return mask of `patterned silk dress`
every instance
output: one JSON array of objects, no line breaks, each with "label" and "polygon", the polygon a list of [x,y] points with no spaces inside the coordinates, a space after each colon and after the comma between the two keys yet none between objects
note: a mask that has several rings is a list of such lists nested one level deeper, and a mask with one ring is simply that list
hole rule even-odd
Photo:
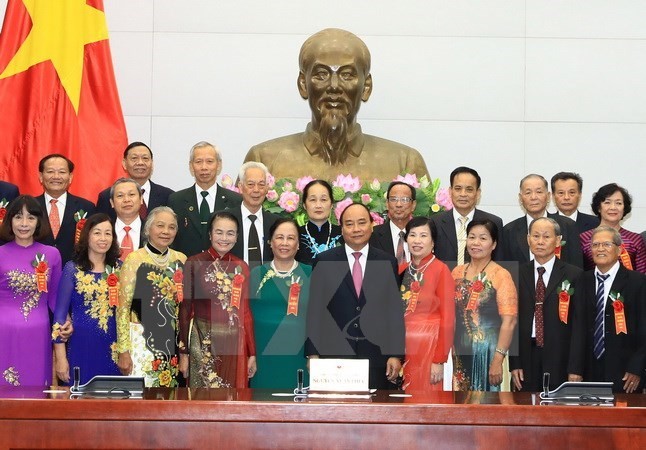
[{"label": "patterned silk dress", "polygon": [[500,391],[500,386],[490,386],[488,376],[490,364],[495,353],[502,321],[501,315],[516,315],[518,310],[518,302],[516,288],[508,271],[497,265],[490,265],[483,274],[486,278],[483,289],[478,296],[474,309],[468,308],[475,280],[465,279],[467,265],[460,265],[453,269],[452,275],[456,282],[455,294],[456,326],[454,343],[453,374],[453,389],[461,391]]},{"label": "patterned silk dress", "polygon": [[145,387],[176,387],[178,373],[177,324],[179,305],[178,291],[182,291],[180,276],[186,259],[185,255],[172,249],[161,256],[147,244],[142,248],[129,254],[122,267],[120,276],[119,305],[117,309],[117,349],[118,353],[129,352],[133,363],[132,375],[145,377]]},{"label": "patterned silk dress", "polygon": [[[120,375],[117,360],[116,305],[110,305],[106,278],[103,273],[80,270],[74,261],[70,261],[65,265],[58,292],[58,299],[54,316],[54,337],[56,324],[62,325],[65,321],[69,311],[74,327],[74,332],[67,344],[67,355],[70,371],[77,365],[80,369],[80,383],[84,384],[97,375]],[[53,342],[61,342],[55,337]]]},{"label": "patterned silk dress", "polygon": [[323,224],[320,229],[316,224],[309,221],[306,224],[298,228],[299,236],[299,247],[295,259],[300,262],[311,266],[319,253],[343,244],[340,226],[331,224],[329,221]]},{"label": "patterned silk dress", "polygon": [[[61,274],[61,256],[56,248],[36,242],[24,248],[12,241],[0,247],[0,344],[3,348],[0,352],[0,388],[24,386],[37,387],[50,387],[52,377],[52,355],[50,313],[55,308],[58,286]],[[41,265],[46,283],[46,293],[38,289],[36,269],[33,265],[38,255],[42,255]]]}]

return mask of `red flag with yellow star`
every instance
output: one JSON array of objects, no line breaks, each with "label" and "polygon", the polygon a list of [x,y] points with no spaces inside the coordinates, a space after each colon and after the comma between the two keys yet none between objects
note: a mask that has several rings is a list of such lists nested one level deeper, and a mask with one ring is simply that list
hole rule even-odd
[{"label": "red flag with yellow star", "polygon": [[0,179],[19,185],[21,193],[40,194],[43,190],[38,180],[38,161],[49,153],[62,153],[75,163],[74,178],[70,191],[87,199],[95,199],[98,193],[122,174],[120,162],[127,143],[126,130],[113,71],[106,23],[102,0],[9,0],[0,36],[0,125]]}]

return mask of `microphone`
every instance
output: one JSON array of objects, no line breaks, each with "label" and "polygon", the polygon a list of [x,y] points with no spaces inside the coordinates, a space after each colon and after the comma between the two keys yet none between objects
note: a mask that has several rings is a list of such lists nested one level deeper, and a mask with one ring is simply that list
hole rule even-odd
[{"label": "microphone", "polygon": [[297,372],[297,383],[296,394],[303,394],[303,377],[304,377],[303,373],[303,369],[298,369]]},{"label": "microphone", "polygon": [[75,366],[73,369],[74,371],[73,390],[76,391],[78,391],[80,380],[80,368],[79,366]]},{"label": "microphone", "polygon": [[546,371],[543,375],[543,394],[546,399],[549,395],[550,373]]}]

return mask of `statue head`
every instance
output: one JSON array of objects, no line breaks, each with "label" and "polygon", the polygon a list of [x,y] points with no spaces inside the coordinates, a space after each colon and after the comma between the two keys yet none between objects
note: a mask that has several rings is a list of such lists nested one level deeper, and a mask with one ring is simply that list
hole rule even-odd
[{"label": "statue head", "polygon": [[372,91],[372,78],[370,74],[370,53],[364,42],[355,35],[347,31],[339,29],[325,29],[309,37],[302,46],[299,57],[300,70],[297,83],[300,95],[308,101],[312,114],[312,127],[318,134],[332,162],[344,159],[348,133],[356,122],[356,117],[362,101],[367,101]]}]

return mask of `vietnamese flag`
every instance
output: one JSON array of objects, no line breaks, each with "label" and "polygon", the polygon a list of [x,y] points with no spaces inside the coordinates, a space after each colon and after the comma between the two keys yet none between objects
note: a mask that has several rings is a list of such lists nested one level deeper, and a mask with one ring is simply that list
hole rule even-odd
[{"label": "vietnamese flag", "polygon": [[0,36],[0,164],[0,179],[19,185],[21,193],[40,194],[43,190],[38,180],[38,163],[43,156],[52,153],[62,153],[75,163],[74,178],[69,191],[89,199],[95,199],[98,192],[122,175],[121,158],[128,141],[113,70],[106,23],[102,0],[9,0]]}]

